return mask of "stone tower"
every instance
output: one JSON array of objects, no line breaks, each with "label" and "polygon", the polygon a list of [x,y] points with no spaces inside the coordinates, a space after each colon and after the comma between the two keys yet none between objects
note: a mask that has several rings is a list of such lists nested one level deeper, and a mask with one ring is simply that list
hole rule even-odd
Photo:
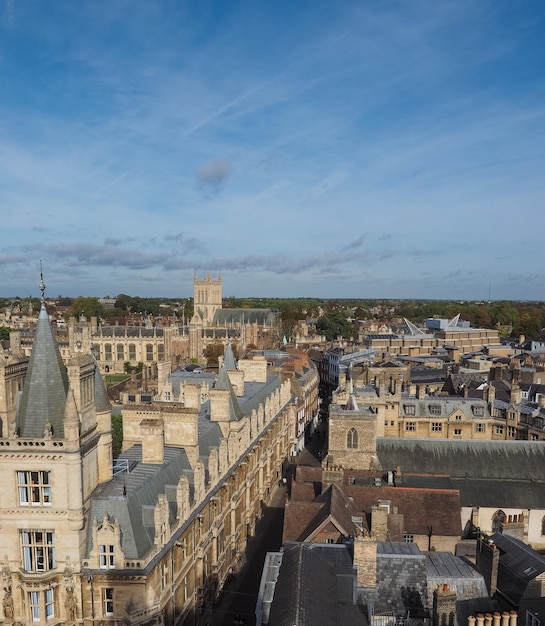
[{"label": "stone tower", "polygon": [[195,273],[194,280],[194,314],[199,316],[202,320],[205,327],[210,325],[217,310],[222,308],[222,279],[220,273],[217,279],[212,278],[212,275],[208,273],[200,281]]}]

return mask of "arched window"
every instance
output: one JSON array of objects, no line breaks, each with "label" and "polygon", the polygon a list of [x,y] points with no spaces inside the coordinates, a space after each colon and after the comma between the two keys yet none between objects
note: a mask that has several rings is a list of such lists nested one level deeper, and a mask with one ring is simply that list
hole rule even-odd
[{"label": "arched window", "polygon": [[503,523],[506,517],[505,513],[501,510],[498,510],[494,515],[492,519],[492,532],[501,532],[501,526]]},{"label": "arched window", "polygon": [[352,428],[348,431],[347,436],[347,448],[352,449],[357,449],[358,447],[358,436],[357,431],[353,428]]}]

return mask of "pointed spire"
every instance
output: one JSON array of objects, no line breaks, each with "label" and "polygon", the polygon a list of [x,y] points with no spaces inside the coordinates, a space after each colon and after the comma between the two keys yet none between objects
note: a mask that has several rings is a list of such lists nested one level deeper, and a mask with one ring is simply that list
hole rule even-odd
[{"label": "pointed spire", "polygon": [[237,399],[236,394],[231,383],[228,375],[226,366],[224,361],[219,372],[217,380],[214,389],[223,390],[227,390],[229,393],[229,421],[238,421],[244,416]]},{"label": "pointed spire", "polygon": [[236,360],[234,356],[230,342],[228,342],[225,347],[224,354],[224,358],[223,362],[227,370],[237,370],[237,365]]},{"label": "pointed spire", "polygon": [[40,286],[42,304],[35,332],[32,352],[18,409],[16,421],[17,436],[27,438],[42,438],[45,432],[51,432],[54,439],[64,437],[63,417],[69,384],[66,368],[62,360],[56,340],[53,334],[45,304],[45,286],[42,270]]},{"label": "pointed spire", "polygon": [[97,412],[102,412],[111,411],[111,405],[108,396],[104,381],[100,372],[98,364],[95,359],[94,393],[95,404]]}]

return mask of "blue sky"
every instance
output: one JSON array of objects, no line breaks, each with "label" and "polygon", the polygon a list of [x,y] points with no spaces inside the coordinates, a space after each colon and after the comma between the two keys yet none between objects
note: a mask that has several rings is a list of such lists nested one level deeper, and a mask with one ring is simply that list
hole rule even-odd
[{"label": "blue sky", "polygon": [[217,0],[140,1],[4,0],[0,7],[0,296],[38,294],[40,258],[49,295],[91,295],[192,296],[193,273],[222,272],[225,296],[482,299],[544,299],[545,280],[545,5],[544,1],[427,1]]}]

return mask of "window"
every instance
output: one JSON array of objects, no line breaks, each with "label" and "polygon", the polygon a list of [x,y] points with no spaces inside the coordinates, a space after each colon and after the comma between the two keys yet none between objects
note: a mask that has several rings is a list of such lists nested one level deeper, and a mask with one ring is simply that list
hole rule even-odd
[{"label": "window", "polygon": [[164,344],[158,344],[157,348],[158,354],[158,359],[159,361],[163,361],[164,359]]},{"label": "window", "polygon": [[409,432],[416,431],[416,422],[410,421],[412,422],[406,422],[405,425],[405,430]]},{"label": "window", "polygon": [[472,408],[472,412],[474,416],[480,417],[484,416],[484,408],[483,406],[473,405]]},{"label": "window", "polygon": [[168,582],[168,565],[163,563],[161,566],[161,589],[164,590],[167,588]]},{"label": "window", "polygon": [[113,588],[103,588],[102,592],[103,606],[103,611],[105,616],[110,616],[114,614],[114,603],[113,598],[114,592]]},{"label": "window", "polygon": [[153,345],[149,344],[147,344],[146,347],[146,360],[149,361],[153,361]]},{"label": "window", "polygon": [[497,425],[495,428],[495,433],[498,435],[503,435],[503,425]]},{"label": "window", "polygon": [[104,357],[106,361],[111,361],[112,359],[112,348],[111,344],[105,344],[104,349]]},{"label": "window", "polygon": [[494,515],[492,519],[492,531],[493,533],[497,532],[501,532],[501,526],[503,523],[506,517],[505,513],[501,510],[498,510]]},{"label": "window", "polygon": [[17,476],[19,499],[20,506],[51,506],[51,496],[50,475],[50,471],[18,471]]},{"label": "window", "polygon": [[486,425],[483,423],[479,423],[475,424],[475,432],[480,433],[484,433],[486,430]]},{"label": "window", "polygon": [[43,572],[55,568],[54,547],[54,532],[34,531],[21,531],[21,541],[23,553],[23,561],[24,569],[28,572]]},{"label": "window", "polygon": [[415,406],[413,405],[404,405],[404,410],[406,415],[414,416],[415,414]]},{"label": "window", "polygon": [[431,425],[431,431],[434,432],[441,432],[442,430],[442,423],[440,422],[432,422]]},{"label": "window", "polygon": [[30,592],[30,606],[31,610],[32,620],[38,622],[40,621],[40,592]]},{"label": "window", "polygon": [[458,415],[455,415],[455,420],[459,420],[458,421],[462,419],[462,416],[460,414],[456,414]]},{"label": "window", "polygon": [[120,361],[124,361],[124,345],[122,344],[117,344],[116,349],[117,347],[117,360]]},{"label": "window", "polygon": [[507,436],[511,438],[515,438],[516,436],[516,427],[508,426],[507,429]]},{"label": "window", "polygon": [[164,394],[164,400],[166,401],[170,401],[171,399],[171,395],[170,391],[165,391]]},{"label": "window", "polygon": [[135,344],[129,344],[128,349],[129,357],[129,361],[135,361],[136,359],[136,348]]},{"label": "window", "polygon": [[403,538],[404,538],[404,542],[409,543],[413,543],[414,541],[414,535],[409,533],[404,533]]},{"label": "window", "polygon": [[435,404],[430,404],[429,407],[429,411],[430,415],[432,415],[436,416],[441,415],[441,405]]},{"label": "window", "polygon": [[537,441],[538,439],[538,435],[536,434],[531,434],[530,436],[530,440],[533,441]]},{"label": "window", "polygon": [[357,449],[358,447],[358,436],[357,431],[353,428],[352,428],[348,431],[347,436],[347,448],[352,449]]},{"label": "window", "polygon": [[115,554],[114,545],[99,545],[99,563],[100,569],[115,569]]},{"label": "window", "polygon": [[53,618],[55,614],[54,607],[55,609],[54,600],[54,593],[53,589],[49,589],[45,591],[45,613],[47,619]]},{"label": "window", "polygon": [[462,434],[462,430],[461,428],[458,428],[454,429],[454,435],[457,436],[461,436]]}]

